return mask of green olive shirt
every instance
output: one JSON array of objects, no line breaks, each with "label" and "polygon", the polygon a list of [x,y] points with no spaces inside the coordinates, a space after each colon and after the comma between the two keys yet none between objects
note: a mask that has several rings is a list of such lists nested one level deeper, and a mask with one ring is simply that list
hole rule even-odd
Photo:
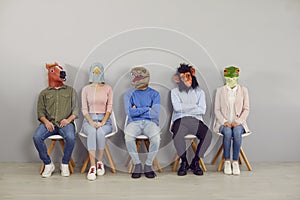
[{"label": "green olive shirt", "polygon": [[40,121],[40,118],[44,116],[45,117],[56,126],[59,126],[61,120],[66,119],[71,115],[73,114],[77,117],[79,114],[78,99],[76,91],[71,87],[64,84],[61,88],[57,89],[50,87],[47,88],[41,91],[39,95],[37,107],[38,118]]}]

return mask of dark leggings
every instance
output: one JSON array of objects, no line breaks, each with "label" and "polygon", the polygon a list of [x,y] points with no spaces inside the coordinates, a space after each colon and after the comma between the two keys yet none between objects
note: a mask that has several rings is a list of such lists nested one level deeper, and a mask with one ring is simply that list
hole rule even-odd
[{"label": "dark leggings", "polygon": [[[198,138],[199,142],[197,146],[197,148],[194,159],[199,160],[199,157],[202,157],[209,146],[211,142],[212,135],[210,130],[208,128],[202,121],[192,117],[185,117],[175,120],[175,121],[172,127],[173,137],[174,144],[178,155],[180,156],[183,161],[186,161],[186,145],[184,137],[189,134],[195,135]],[[201,150],[201,148],[203,144],[203,148]]]}]

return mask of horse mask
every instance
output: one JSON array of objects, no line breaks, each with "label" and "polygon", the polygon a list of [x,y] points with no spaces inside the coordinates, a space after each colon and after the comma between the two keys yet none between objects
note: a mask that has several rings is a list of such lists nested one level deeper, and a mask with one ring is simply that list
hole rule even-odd
[{"label": "horse mask", "polygon": [[195,75],[195,69],[187,64],[182,63],[178,69],[177,68],[177,73],[175,74],[173,78],[174,80],[178,85],[179,90],[188,92],[188,91],[191,87],[194,89],[199,86],[198,85],[197,79]]},{"label": "horse mask", "polygon": [[104,68],[102,64],[100,63],[96,63],[92,64],[90,68],[89,81],[91,83],[105,83],[104,74]]},{"label": "horse mask", "polygon": [[150,77],[150,73],[149,72],[146,68],[142,67],[136,67],[131,70],[131,83],[136,89],[140,89],[147,88],[149,84]]},{"label": "horse mask", "polygon": [[232,66],[225,68],[224,71],[224,76],[226,84],[228,87],[233,88],[237,86],[238,82],[239,72],[239,68]]},{"label": "horse mask", "polygon": [[53,64],[46,64],[46,67],[48,71],[48,83],[49,87],[60,87],[62,86],[64,81],[66,81],[66,73],[60,65],[56,62]]}]

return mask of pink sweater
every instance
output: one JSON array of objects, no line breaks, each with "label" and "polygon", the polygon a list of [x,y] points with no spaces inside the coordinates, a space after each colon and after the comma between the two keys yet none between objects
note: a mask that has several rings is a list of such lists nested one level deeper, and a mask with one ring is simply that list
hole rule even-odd
[{"label": "pink sweater", "polygon": [[111,86],[110,86],[106,84],[101,87],[97,87],[93,84],[89,84],[82,89],[82,111],[83,115],[85,115],[89,113],[101,113],[103,114],[107,112],[112,112],[113,91],[112,90]]}]

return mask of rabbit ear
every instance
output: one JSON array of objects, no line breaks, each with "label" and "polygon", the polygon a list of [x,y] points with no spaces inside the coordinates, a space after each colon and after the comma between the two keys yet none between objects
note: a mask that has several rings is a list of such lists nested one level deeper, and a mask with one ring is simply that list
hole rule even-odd
[{"label": "rabbit ear", "polygon": [[173,76],[173,80],[177,83],[181,82],[180,81],[178,74],[176,74]]}]

